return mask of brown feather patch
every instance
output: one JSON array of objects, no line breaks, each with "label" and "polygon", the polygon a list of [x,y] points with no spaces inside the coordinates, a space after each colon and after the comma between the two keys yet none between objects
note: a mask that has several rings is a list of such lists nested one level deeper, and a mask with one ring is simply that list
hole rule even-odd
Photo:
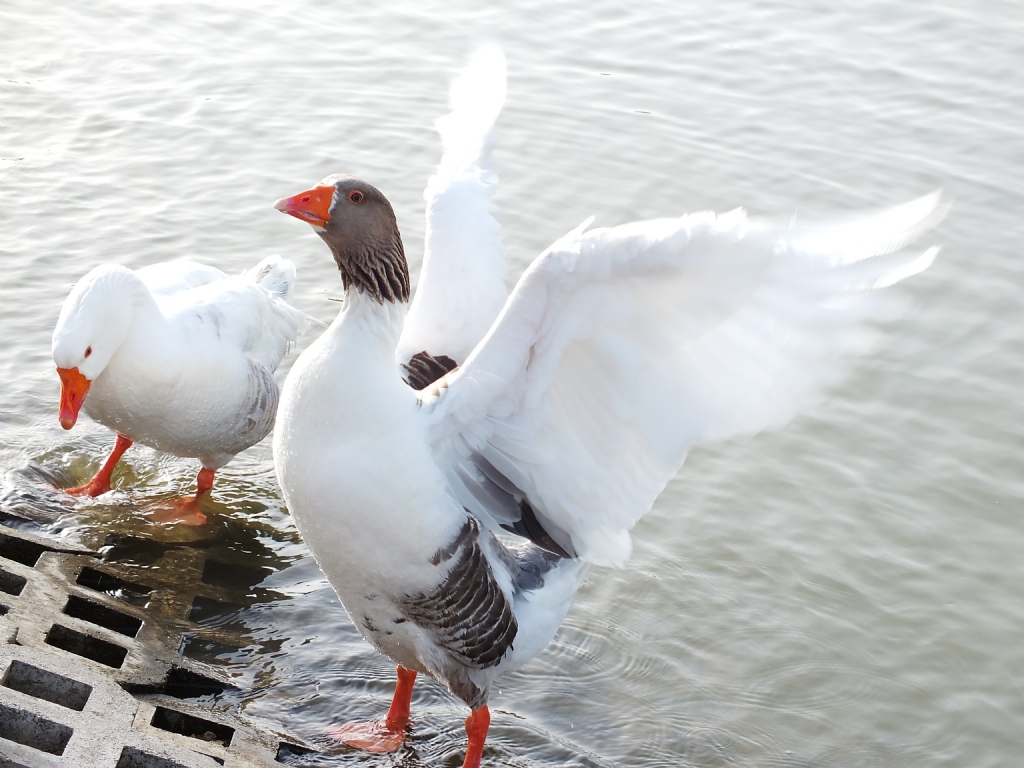
[{"label": "brown feather patch", "polygon": [[401,600],[405,615],[419,626],[432,632],[438,643],[456,658],[462,665],[474,669],[485,669],[497,665],[511,648],[518,629],[515,617],[504,593],[497,583],[479,542],[479,525],[474,518],[467,518],[467,522],[452,544],[434,555],[439,562],[455,559],[454,564],[443,581],[430,591],[407,596]]},{"label": "brown feather patch", "polygon": [[443,355],[432,356],[426,350],[413,355],[409,362],[402,366],[406,373],[404,380],[409,386],[416,390],[421,391],[430,385],[458,367],[457,363],[450,357]]}]

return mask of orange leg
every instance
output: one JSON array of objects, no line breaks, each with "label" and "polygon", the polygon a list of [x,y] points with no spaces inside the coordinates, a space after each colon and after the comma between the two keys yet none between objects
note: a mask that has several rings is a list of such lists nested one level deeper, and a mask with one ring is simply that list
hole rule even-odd
[{"label": "orange leg", "polygon": [[398,679],[392,703],[384,720],[367,723],[350,723],[330,729],[328,735],[332,738],[343,742],[350,747],[376,753],[397,751],[404,742],[409,721],[411,697],[417,673],[399,665],[397,669]]},{"label": "orange leg", "polygon": [[385,721],[389,729],[404,731],[409,722],[411,703],[411,697],[417,674],[414,670],[409,670],[399,665],[397,669],[397,681],[394,696]]},{"label": "orange leg", "polygon": [[202,495],[212,489],[215,474],[215,470],[204,468],[199,471],[197,478],[197,486],[196,501]]},{"label": "orange leg", "polygon": [[486,705],[472,711],[465,723],[468,739],[467,751],[462,768],[479,768],[490,720],[489,711]]},{"label": "orange leg", "polygon": [[110,481],[113,471],[125,451],[132,445],[133,441],[122,435],[117,433],[115,444],[105,463],[91,480],[85,485],[74,488],[66,489],[66,492],[72,495],[87,495],[91,497],[95,497],[111,490]]}]

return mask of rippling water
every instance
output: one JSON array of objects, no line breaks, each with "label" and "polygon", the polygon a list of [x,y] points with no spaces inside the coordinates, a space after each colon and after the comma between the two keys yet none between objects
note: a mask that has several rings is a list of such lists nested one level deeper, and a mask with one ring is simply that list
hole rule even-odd
[{"label": "rippling water", "polygon": [[[256,446],[220,472],[208,527],[188,530],[161,528],[146,519],[147,503],[191,488],[194,463],[132,448],[115,493],[94,502],[68,499],[46,488],[85,480],[111,445],[111,433],[86,420],[68,434],[56,423],[58,384],[49,355],[50,334],[70,285],[96,264],[112,261],[134,267],[186,255],[236,272],[275,252],[299,265],[298,305],[326,321],[338,310],[339,279],[319,238],[269,206],[335,170],[372,179],[393,201],[415,269],[422,249],[422,188],[441,152],[431,122],[446,110],[447,83],[478,39],[499,40],[509,57],[509,97],[498,131],[499,201],[513,279],[535,253],[592,213],[600,224],[742,205],[754,213],[816,213],[902,201],[943,185],[955,205],[935,236],[945,247],[934,269],[907,284],[908,314],[884,326],[879,345],[823,403],[779,432],[696,452],[635,532],[635,554],[627,570],[594,570],[551,648],[501,686],[485,764],[525,766],[1004,766],[1024,756],[1024,503],[1024,405],[1024,283],[1019,254],[1024,204],[1024,11],[1018,3],[678,3],[519,3],[517,10],[484,9],[473,3],[152,3],[7,1],[0,9],[0,450],[5,510],[51,519],[47,532],[109,547],[110,556],[145,567],[154,550],[187,544],[230,548],[267,573],[248,606],[208,617],[188,653],[224,666],[247,690],[215,701],[316,739],[335,721],[383,712],[394,673],[357,635],[294,530],[274,483],[269,443]],[[464,709],[428,682],[417,688],[415,734],[399,765],[459,765]],[[343,751],[316,764],[393,764]]]}]

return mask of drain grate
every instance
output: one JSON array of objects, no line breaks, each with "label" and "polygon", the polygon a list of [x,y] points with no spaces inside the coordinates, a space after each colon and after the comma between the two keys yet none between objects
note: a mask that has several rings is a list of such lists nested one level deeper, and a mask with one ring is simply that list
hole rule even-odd
[{"label": "drain grate", "polygon": [[35,566],[39,558],[48,548],[43,544],[5,533],[0,533],[0,557],[31,567]]},{"label": "drain grate", "polygon": [[[155,565],[145,573],[47,543],[45,539],[0,526],[0,765],[30,768],[215,768],[220,764],[240,768],[279,765],[284,757],[315,751],[299,739],[209,708],[189,699],[221,695],[234,687],[219,670],[186,657],[180,650],[209,631],[188,620],[193,611],[203,622],[230,614],[252,597],[252,585],[266,576],[259,568],[240,575],[224,562],[210,566],[206,552],[178,547],[157,555],[149,549],[141,550]],[[214,636],[226,640],[230,634],[218,629]]]},{"label": "drain grate", "polygon": [[125,601],[133,605],[145,605],[148,601],[151,589],[122,579],[87,566],[82,568],[76,581],[80,585],[88,588]]},{"label": "drain grate", "polygon": [[189,768],[182,763],[175,760],[157,756],[129,746],[123,749],[115,768]]},{"label": "drain grate", "polygon": [[229,687],[226,683],[203,675],[194,671],[175,666],[171,670],[168,676],[164,691],[168,695],[180,698],[194,698],[222,693]]},{"label": "drain grate", "polygon": [[135,638],[144,622],[137,618],[112,609],[103,605],[72,595],[68,599],[64,609],[65,614],[109,629],[113,631],[131,638]]},{"label": "drain grate", "polygon": [[315,750],[287,742],[279,743],[277,752],[275,758],[278,762],[285,762],[292,758],[300,757],[308,755],[315,754]]},{"label": "drain grate", "polygon": [[157,706],[151,723],[154,727],[171,732],[213,743],[218,743],[225,747],[230,745],[234,732],[233,728],[201,718],[177,711]]},{"label": "drain grate", "polygon": [[121,668],[128,653],[128,649],[61,625],[54,625],[47,634],[45,642],[50,645],[116,669]]},{"label": "drain grate", "polygon": [[13,690],[78,711],[83,711],[93,688],[86,684],[15,659],[10,665],[3,685]]},{"label": "drain grate", "polygon": [[70,727],[47,719],[33,712],[17,709],[0,703],[0,737],[54,755],[62,755],[73,732]]},{"label": "drain grate", "polygon": [[16,596],[20,595],[27,582],[27,578],[0,569],[0,591]]}]

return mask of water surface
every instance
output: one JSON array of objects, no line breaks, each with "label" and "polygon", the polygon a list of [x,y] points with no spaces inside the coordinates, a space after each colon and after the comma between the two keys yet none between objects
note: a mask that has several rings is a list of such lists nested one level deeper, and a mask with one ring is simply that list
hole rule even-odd
[{"label": "water surface", "polygon": [[[87,480],[111,445],[111,433],[85,419],[68,434],[56,422],[58,387],[48,347],[61,302],[74,282],[97,263],[137,266],[186,255],[236,273],[274,252],[295,260],[300,274],[296,304],[326,322],[338,311],[339,279],[320,238],[270,205],[338,170],[373,180],[393,201],[415,272],[422,249],[422,189],[441,153],[432,121],[446,110],[447,83],[476,41],[497,39],[509,57],[509,97],[498,127],[499,211],[513,281],[532,256],[592,213],[601,224],[741,205],[756,214],[810,215],[899,202],[943,186],[955,207],[934,238],[945,246],[933,269],[901,288],[908,312],[882,327],[878,345],[825,401],[778,432],[697,451],[637,529],[629,568],[594,571],[551,647],[501,685],[485,764],[524,766],[1006,766],[1024,756],[1024,534],[1021,459],[1024,454],[1024,284],[1019,253],[1024,205],[1024,10],[1016,3],[752,3],[523,3],[504,11],[467,3],[129,3],[8,0],[0,10],[0,450],[5,510],[47,518],[46,532],[108,547],[109,556],[144,567],[155,546],[227,547],[266,575],[249,605],[201,616],[208,634],[189,643],[188,653],[223,666],[244,688],[213,702],[317,740],[335,721],[381,714],[390,695],[394,671],[357,634],[299,539],[274,482],[269,442],[250,449],[220,472],[206,529],[163,529],[144,517],[149,502],[189,491],[197,466],[138,446],[129,451],[114,494],[95,501],[69,500],[47,486]],[[399,765],[460,765],[463,707],[428,681],[416,689],[414,736]],[[392,759],[342,752],[317,764],[391,765]]]}]

